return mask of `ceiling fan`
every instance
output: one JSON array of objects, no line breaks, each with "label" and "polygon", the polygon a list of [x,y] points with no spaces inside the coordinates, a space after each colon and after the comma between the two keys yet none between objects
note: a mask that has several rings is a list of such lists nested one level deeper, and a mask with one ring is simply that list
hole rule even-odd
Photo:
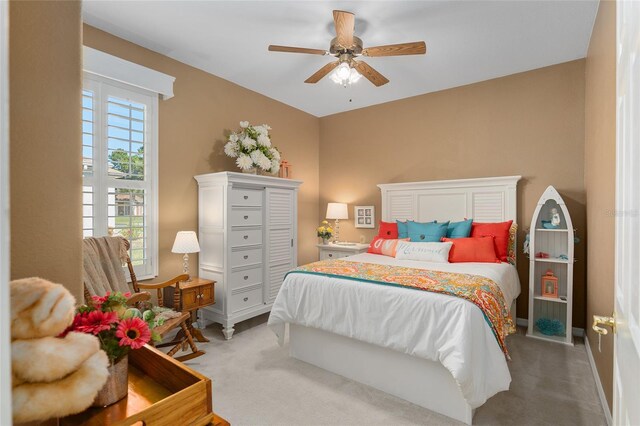
[{"label": "ceiling fan", "polygon": [[424,41],[363,48],[362,40],[354,35],[355,15],[349,12],[334,10],[333,15],[337,37],[332,39],[329,50],[272,45],[268,46],[269,51],[323,55],[330,55],[336,57],[337,61],[329,63],[308,78],[304,83],[316,83],[335,69],[337,70],[331,77],[335,82],[345,85],[356,82],[362,75],[378,87],[387,84],[389,80],[365,62],[354,59],[362,55],[371,57],[426,54],[426,46]]}]

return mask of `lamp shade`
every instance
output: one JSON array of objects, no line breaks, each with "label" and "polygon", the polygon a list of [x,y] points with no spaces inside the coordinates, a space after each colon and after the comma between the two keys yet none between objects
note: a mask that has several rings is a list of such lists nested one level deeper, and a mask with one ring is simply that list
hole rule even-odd
[{"label": "lamp shade", "polygon": [[196,233],[193,231],[179,231],[177,234],[171,251],[174,253],[179,253],[183,254],[188,253],[195,253],[200,251],[200,247],[198,241]]},{"label": "lamp shade", "polygon": [[328,203],[327,207],[326,216],[327,219],[348,219],[348,211],[347,204],[343,203]]}]

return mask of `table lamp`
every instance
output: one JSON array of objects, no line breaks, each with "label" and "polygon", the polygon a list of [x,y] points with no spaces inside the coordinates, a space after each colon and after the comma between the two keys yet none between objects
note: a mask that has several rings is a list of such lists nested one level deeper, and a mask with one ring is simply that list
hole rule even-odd
[{"label": "table lamp", "polygon": [[[196,253],[200,251],[200,247],[198,241],[196,233],[193,231],[179,231],[177,234],[171,251],[174,253],[178,253],[183,254],[183,274],[189,274],[188,253]],[[189,277],[188,281],[191,281],[191,277]]]},{"label": "table lamp", "polygon": [[335,234],[334,243],[339,245],[339,219],[348,219],[348,211],[347,204],[343,203],[328,203],[327,208],[326,215],[326,219],[331,219],[335,220]]}]

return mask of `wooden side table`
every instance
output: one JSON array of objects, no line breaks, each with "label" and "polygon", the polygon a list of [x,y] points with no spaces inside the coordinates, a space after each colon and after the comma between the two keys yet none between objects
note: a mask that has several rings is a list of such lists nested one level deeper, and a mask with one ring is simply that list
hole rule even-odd
[{"label": "wooden side table", "polygon": [[[186,282],[181,282],[175,287],[169,287],[165,288],[165,305],[177,311],[191,312],[191,318],[187,321],[187,325],[192,336],[199,342],[210,342],[205,338],[200,330],[193,327],[193,319],[197,317],[197,310],[203,307],[215,304],[215,281],[210,280],[197,277],[192,277],[192,281]],[[180,337],[181,330],[177,337]]]}]

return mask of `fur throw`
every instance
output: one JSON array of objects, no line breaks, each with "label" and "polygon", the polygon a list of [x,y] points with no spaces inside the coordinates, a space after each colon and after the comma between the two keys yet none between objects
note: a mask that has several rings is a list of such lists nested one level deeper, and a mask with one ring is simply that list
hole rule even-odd
[{"label": "fur throw", "polygon": [[70,332],[63,338],[57,337],[72,323],[75,309],[75,299],[64,287],[40,278],[28,278],[10,282],[12,309],[11,313],[13,421],[19,423],[46,420],[55,417],[61,417],[80,412],[90,406],[107,379],[109,361],[105,352],[100,349],[98,337],[89,334]]},{"label": "fur throw", "polygon": [[99,391],[103,386],[108,376],[108,356],[102,351],[97,351],[83,363],[75,372],[60,380],[49,383],[25,383],[13,388],[13,422],[18,423],[35,421],[64,416],[81,412],[91,405]]},{"label": "fur throw", "polygon": [[11,297],[11,331],[12,339],[28,339],[59,335],[70,325],[73,319],[75,306],[75,298],[61,285],[39,278],[33,277],[11,281],[10,285]]},{"label": "fur throw", "polygon": [[12,361],[13,386],[25,382],[50,382],[61,379],[77,370],[85,361],[100,349],[98,339],[91,335],[83,333],[71,332],[63,338],[49,337],[26,340],[16,340],[11,343]]}]

